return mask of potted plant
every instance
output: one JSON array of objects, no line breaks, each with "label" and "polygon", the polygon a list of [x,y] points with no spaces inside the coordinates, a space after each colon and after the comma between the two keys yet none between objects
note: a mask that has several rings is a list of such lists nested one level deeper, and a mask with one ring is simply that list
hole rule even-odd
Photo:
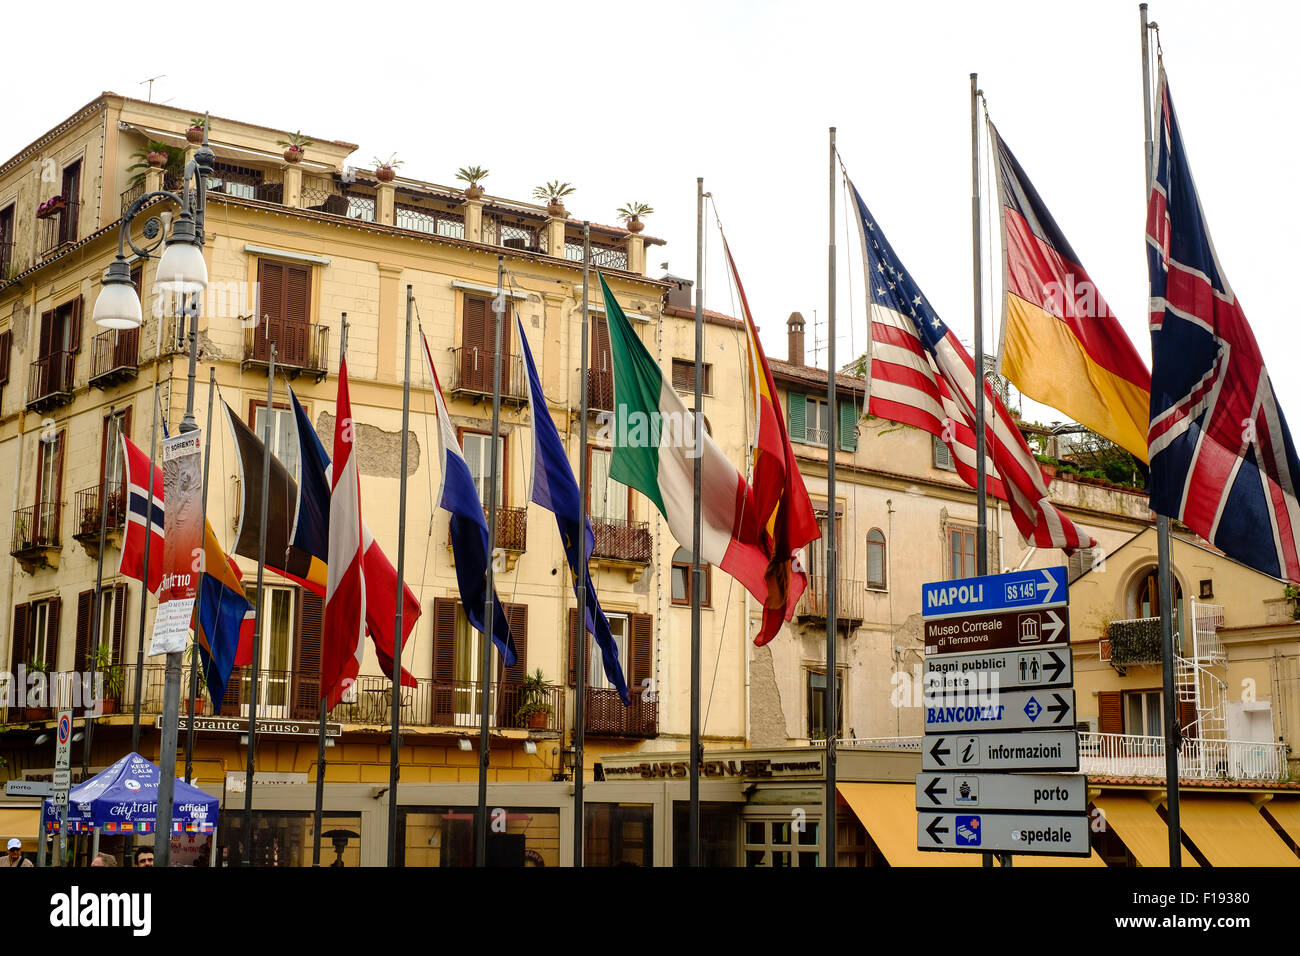
[{"label": "potted plant", "polygon": [[[196,690],[191,709],[191,701],[187,692],[185,698],[186,712],[194,716],[203,716],[205,712],[207,691],[206,677],[201,661],[195,669],[196,683]],[[198,652],[198,645],[193,643],[189,647],[187,652],[188,656],[187,667]]]},{"label": "potted plant", "polygon": [[289,164],[298,164],[301,160],[307,147],[313,145],[312,141],[302,136],[301,131],[297,131],[287,140],[277,141],[277,145],[284,147],[283,157]]},{"label": "potted plant", "polygon": [[557,181],[548,182],[542,186],[535,187],[533,194],[534,198],[547,202],[547,215],[556,218],[567,218],[567,211],[562,200],[573,193],[576,189],[570,184]]},{"label": "potted plant", "polygon": [[129,184],[133,188],[143,184],[146,177],[146,171],[151,168],[163,168],[178,180],[183,170],[183,152],[158,141],[148,141],[145,150],[132,154],[136,162],[128,166],[128,171],[136,171]]},{"label": "potted plant", "polygon": [[522,682],[520,692],[521,703],[516,713],[518,723],[531,729],[546,729],[549,718],[554,711],[548,700],[548,688],[540,667],[534,675],[526,676]]},{"label": "potted plant", "polygon": [[639,233],[644,229],[644,223],[640,221],[642,216],[653,214],[653,208],[646,203],[636,202],[630,202],[618,210],[619,216],[623,218],[630,232]]},{"label": "potted plant", "polygon": [[80,533],[83,535],[88,535],[98,531],[100,522],[100,516],[99,507],[94,504],[84,506],[80,522]]},{"label": "potted plant", "polygon": [[27,515],[23,513],[19,513],[16,517],[16,521],[15,534],[18,540],[20,546],[20,550],[26,550],[32,547],[32,539]]},{"label": "potted plant", "polygon": [[[25,719],[29,721],[41,721],[49,719],[51,715],[51,708],[47,706],[36,707],[28,706],[25,710]],[[37,673],[48,674],[48,666],[43,659],[33,658],[27,662],[26,668],[29,675]],[[47,695],[49,690],[47,686]]]},{"label": "potted plant", "polygon": [[374,159],[376,178],[381,182],[387,183],[393,181],[396,175],[396,171],[403,163],[395,153],[390,155],[387,159],[376,157]]},{"label": "potted plant", "polygon": [[192,117],[190,120],[190,124],[185,133],[187,141],[192,144],[197,145],[202,144],[206,122],[204,118]]},{"label": "potted plant", "polygon": [[55,195],[46,200],[38,206],[36,214],[36,219],[44,219],[49,218],[63,211],[66,207],[66,199],[61,195]]},{"label": "potted plant", "polygon": [[103,690],[102,713],[106,715],[115,712],[124,684],[124,673],[121,667],[113,663],[110,644],[100,644],[91,655],[91,663],[94,672],[103,675]]},{"label": "potted plant", "polygon": [[489,174],[489,170],[478,166],[469,166],[458,169],[455,177],[468,183],[464,191],[466,198],[472,200],[478,200],[484,195],[484,191],[480,184]]}]

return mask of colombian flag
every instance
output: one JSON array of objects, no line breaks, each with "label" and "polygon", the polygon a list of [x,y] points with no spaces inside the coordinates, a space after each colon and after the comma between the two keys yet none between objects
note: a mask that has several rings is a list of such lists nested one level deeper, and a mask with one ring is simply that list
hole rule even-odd
[{"label": "colombian flag", "polygon": [[1145,463],[1149,460],[1147,438],[1150,414],[1150,373],[1013,155],[990,122],[990,139],[997,152],[1004,257],[1004,295],[1002,373],[1025,395],[1059,410],[1120,446]]}]

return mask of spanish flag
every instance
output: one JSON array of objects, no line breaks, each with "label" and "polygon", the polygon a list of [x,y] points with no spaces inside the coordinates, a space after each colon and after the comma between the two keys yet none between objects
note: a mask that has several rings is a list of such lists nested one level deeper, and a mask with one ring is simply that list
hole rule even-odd
[{"label": "spanish flag", "polygon": [[1150,411],[1150,373],[1018,163],[990,121],[990,140],[997,152],[1004,261],[1004,297],[1001,373],[1026,396],[1055,408],[1128,451],[1144,463],[1149,461],[1147,439]]}]

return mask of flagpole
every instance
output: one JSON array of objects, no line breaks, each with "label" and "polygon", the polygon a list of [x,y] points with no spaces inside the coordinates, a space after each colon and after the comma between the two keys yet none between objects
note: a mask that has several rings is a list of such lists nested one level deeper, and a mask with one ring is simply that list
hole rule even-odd
[{"label": "flagpole", "polygon": [[[1178,762],[1181,735],[1174,677],[1175,666],[1170,522],[1168,516],[1157,514],[1158,570],[1162,648],[1162,680],[1169,867],[1181,868],[1181,837]],[[1153,129],[1153,106],[1151,84],[1148,5],[1142,2],[1139,6],[1140,14],[1144,104],[1145,151],[1145,187],[1149,199],[1155,164]]]},{"label": "flagpole", "polygon": [[700,598],[703,586],[699,556],[702,544],[702,443],[701,432],[703,329],[703,240],[704,220],[703,177],[697,177],[697,273],[695,291],[695,354],[693,444],[693,511],[692,515],[691,688],[689,806],[689,862],[692,867],[700,867],[700,821],[699,776],[702,757],[700,737],[701,671],[701,621]]},{"label": "flagpole", "polygon": [[579,546],[581,561],[577,584],[577,603],[578,633],[576,638],[574,732],[574,774],[573,867],[582,867],[584,858],[584,770],[586,670],[587,631],[586,626],[588,554],[586,548],[586,517],[590,480],[587,448],[589,399],[588,381],[589,369],[589,319],[590,235],[589,222],[583,222],[583,274],[581,320],[579,491],[578,533],[582,537]]},{"label": "flagpole", "polygon": [[[209,481],[211,450],[212,420],[216,386],[215,365],[210,367],[210,376],[206,434],[208,438],[204,451],[204,467],[202,491],[204,540],[201,569],[199,573],[194,610],[195,629],[194,634],[197,643],[198,628],[201,624],[203,578],[206,573],[206,536],[208,524],[207,497]],[[189,711],[186,738],[185,773],[184,779],[187,784],[192,782],[192,761],[195,738],[194,716],[197,693],[197,678],[199,653],[196,645],[191,645],[189,693]]]},{"label": "flagpole", "polygon": [[409,443],[411,331],[414,300],[412,285],[406,286],[406,310],[401,447],[401,466],[399,500],[398,545],[396,574],[397,586],[394,635],[393,633],[392,708],[390,742],[390,762],[388,820],[387,865],[394,868],[397,864],[397,788],[399,777],[400,712],[402,691],[401,666],[405,596],[404,572],[407,494],[407,470]]},{"label": "flagpole", "polygon": [[[90,687],[94,687],[97,665],[96,654],[102,629],[102,592],[103,558],[106,547],[107,518],[109,498],[108,479],[108,463],[112,453],[106,437],[100,490],[100,521],[95,589],[92,598],[92,612],[87,644],[90,667]],[[87,707],[84,719],[82,758],[82,780],[89,779],[89,762],[93,732],[92,707]],[[110,405],[107,426],[111,428],[118,443],[115,411],[115,405]]]},{"label": "flagpole", "polygon": [[[312,867],[320,867],[321,835],[323,809],[324,779],[326,766],[325,737],[327,710],[326,706],[327,702],[325,689],[322,683],[319,705],[317,777],[315,790],[313,852]],[[341,370],[345,356],[348,330],[347,313],[343,312],[341,316],[341,324],[339,357]]]},{"label": "flagpole", "polygon": [[260,658],[262,613],[265,603],[264,577],[270,477],[271,443],[271,424],[273,416],[273,387],[277,352],[276,343],[271,341],[268,363],[268,387],[263,439],[263,465],[259,530],[258,561],[256,582],[257,598],[254,617],[253,664],[247,736],[247,759],[243,826],[244,846],[243,862],[247,867],[252,864],[253,823],[252,810],[258,701],[260,686]]},{"label": "flagpole", "polygon": [[835,233],[836,167],[836,127],[829,128],[828,274],[828,361],[827,412],[829,427],[827,438],[828,467],[827,482],[828,510],[825,573],[826,612],[827,632],[826,638],[825,749],[826,758],[823,830],[825,845],[823,865],[830,868],[837,865],[836,850],[837,809],[836,805],[837,773],[836,739],[839,732],[836,651],[837,619],[837,543],[836,472],[838,417],[836,390],[836,327],[837,257]]}]

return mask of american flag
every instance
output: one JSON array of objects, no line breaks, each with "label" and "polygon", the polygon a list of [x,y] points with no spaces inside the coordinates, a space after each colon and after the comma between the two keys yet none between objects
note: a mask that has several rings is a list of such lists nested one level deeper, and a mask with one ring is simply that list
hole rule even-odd
[{"label": "american flag", "polygon": [[[974,361],[950,329],[942,322],[902,264],[857,191],[849,184],[857,208],[870,306],[868,365],[869,412],[879,417],[920,428],[942,439],[951,451],[958,474],[972,487],[976,485]],[[1019,532],[1037,547],[1071,550],[1096,544],[1051,503],[1042,472],[1006,408],[985,382],[986,486],[989,494],[1007,502]]]},{"label": "american flag", "polygon": [[1151,509],[1178,520],[1235,559],[1265,573],[1300,582],[1300,518],[1295,481],[1300,472],[1295,448],[1253,333],[1219,263],[1198,199],[1164,72],[1160,72],[1161,125],[1158,161],[1149,199],[1147,225],[1152,361],[1151,421],[1148,435],[1151,457]]}]

